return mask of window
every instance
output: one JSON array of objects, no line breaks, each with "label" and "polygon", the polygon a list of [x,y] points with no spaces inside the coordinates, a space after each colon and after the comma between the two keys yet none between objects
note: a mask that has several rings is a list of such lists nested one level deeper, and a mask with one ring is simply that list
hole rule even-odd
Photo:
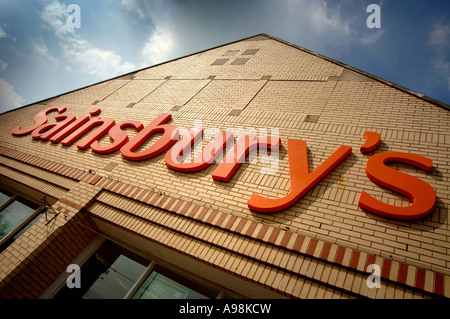
[{"label": "window", "polygon": [[179,274],[159,265],[156,265],[150,274],[140,286],[132,298],[135,299],[201,299],[216,298],[219,292]]},{"label": "window", "polygon": [[110,241],[105,241],[81,268],[80,278],[81,282],[81,288],[68,288],[66,284],[58,293],[54,298],[61,299],[119,299],[124,298],[135,283],[146,269],[150,262],[146,259]]},{"label": "window", "polygon": [[36,222],[42,217],[41,207],[39,205],[17,195],[0,189],[0,251],[4,250],[9,245],[14,241]]},{"label": "window", "polygon": [[10,194],[5,191],[0,191],[0,205],[4,206],[3,205],[12,197],[12,194]]},{"label": "window", "polygon": [[[80,288],[69,288],[65,283],[55,295],[54,299],[200,299],[217,298],[221,292],[155,262],[147,259],[109,240],[105,240],[80,268]],[[222,294],[221,296],[228,297]]]}]

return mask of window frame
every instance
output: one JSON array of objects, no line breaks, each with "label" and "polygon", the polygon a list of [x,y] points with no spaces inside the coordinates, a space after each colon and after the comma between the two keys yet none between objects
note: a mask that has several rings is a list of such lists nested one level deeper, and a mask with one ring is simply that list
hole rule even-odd
[{"label": "window frame", "polygon": [[43,213],[44,207],[43,203],[39,204],[35,201],[34,201],[10,191],[3,188],[0,188],[2,191],[11,193],[13,194],[10,199],[0,206],[0,215],[3,210],[13,203],[13,202],[22,200],[22,204],[24,204],[28,206],[26,202],[30,202],[38,205],[38,208],[25,220],[3,238],[0,241],[0,252],[7,248],[11,244],[10,240],[19,233],[25,227],[39,215]]},{"label": "window frame", "polygon": [[206,297],[210,299],[219,299],[223,294],[223,289],[221,286],[220,288],[216,287],[204,282],[206,280],[199,280],[190,276],[185,274],[185,272],[181,272],[166,266],[166,265],[156,261],[152,259],[152,262],[130,290],[124,298],[125,299],[133,299],[134,295],[145,282],[147,279],[154,271],[161,275],[166,276],[178,284],[186,287],[198,293],[204,294],[193,288],[167,276],[164,272],[172,273],[176,276],[184,277],[188,281],[192,282],[205,287],[205,288],[210,290],[216,292],[216,297],[209,297],[205,294]]},{"label": "window frame", "polygon": [[[217,295],[214,299],[233,298],[246,298],[239,294],[229,291],[225,288],[196,275],[190,273],[182,269],[150,255],[145,257],[134,249],[123,243],[99,234],[70,264],[77,264],[82,269],[83,265],[91,258],[101,246],[107,240],[149,260],[149,264],[122,299],[131,299],[155,268],[157,266],[161,267],[185,277],[189,280],[197,282],[213,290],[217,291]],[[40,299],[53,299],[66,284],[66,280],[71,275],[64,270],[49,286],[39,298]]]}]

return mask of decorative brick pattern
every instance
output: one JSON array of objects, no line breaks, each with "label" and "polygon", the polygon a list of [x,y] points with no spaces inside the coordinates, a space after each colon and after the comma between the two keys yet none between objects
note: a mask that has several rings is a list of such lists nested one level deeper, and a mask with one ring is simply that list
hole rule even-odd
[{"label": "decorative brick pattern", "polygon": [[[449,130],[450,116],[448,110],[395,87],[358,74],[342,65],[270,37],[261,36],[222,46],[139,71],[130,76],[107,81],[2,115],[0,119],[0,171],[3,178],[17,182],[58,198],[57,207],[60,211],[77,213],[86,208],[94,210],[95,217],[129,230],[208,264],[291,297],[324,298],[328,296],[354,296],[374,298],[396,298],[449,296],[450,273],[448,211],[450,196],[448,185]],[[177,173],[166,167],[163,155],[141,162],[126,161],[119,152],[103,155],[69,146],[34,140],[29,136],[17,137],[10,135],[14,126],[33,126],[33,115],[47,107],[61,105],[77,116],[88,115],[94,104],[102,110],[100,117],[114,118],[117,123],[132,119],[147,124],[162,112],[171,113],[173,124],[180,128],[192,128],[195,121],[202,121],[203,128],[252,128],[256,130],[278,128],[282,144],[279,154],[280,166],[275,174],[261,174],[262,163],[241,165],[229,183],[214,182],[210,176],[216,164],[196,174]],[[397,165],[393,167],[424,180],[436,190],[438,200],[435,210],[423,220],[407,222],[390,220],[363,211],[356,205],[361,191],[365,190],[377,198],[394,205],[407,206],[409,201],[395,193],[381,188],[370,181],[365,174],[365,164],[373,154],[390,150],[419,154],[433,158],[433,171],[428,174],[412,167]],[[310,171],[319,166],[339,145],[350,145],[354,151],[349,157],[290,208],[275,214],[256,214],[248,210],[247,201],[254,192],[269,197],[284,197],[290,189],[286,142],[290,138],[307,141]],[[364,141],[363,133],[367,130],[380,132],[382,143],[374,153],[364,155],[357,151]],[[370,263],[381,267],[382,288],[370,291],[365,285]],[[105,194],[129,203],[133,210],[105,200]],[[126,128],[129,139],[136,135],[136,129]],[[245,64],[233,65],[235,58],[246,58]],[[229,58],[223,65],[211,65],[215,60]],[[99,141],[102,146],[112,141],[106,136]],[[55,113],[51,113],[48,121],[54,121]],[[163,219],[152,220],[153,213]],[[154,142],[155,136],[143,148]],[[241,55],[252,51],[254,55]]]},{"label": "decorative brick pattern", "polygon": [[[307,238],[307,245],[304,245],[306,238],[288,231],[279,236],[283,232],[281,229],[264,225],[256,232],[256,222],[254,226],[244,231],[243,226],[235,228],[233,232],[265,243],[276,247],[287,248],[292,251],[298,253],[300,252],[299,256],[311,257],[310,262],[316,263],[316,259],[331,262],[350,271],[364,274],[368,265],[376,263],[376,256],[364,254],[356,250],[335,245],[312,238]],[[228,214],[224,213],[220,213],[219,218],[216,219],[217,211],[209,216],[206,213],[207,209],[197,205],[187,204],[181,209],[182,204],[176,205],[174,210],[166,209],[170,212],[179,214],[200,222],[226,230],[231,230],[233,224],[243,225],[252,222],[232,215],[225,223]],[[425,270],[420,268],[415,269],[416,282],[412,285],[408,285],[405,279],[406,273],[404,266],[400,265],[401,270],[397,278],[390,278],[390,272],[392,260],[388,259],[384,259],[378,262],[383,265],[381,277],[385,280],[395,283],[403,284],[412,288],[424,290],[424,278]],[[439,295],[443,295],[441,280],[442,282],[443,274],[432,272],[433,280],[437,282],[433,290],[427,292]],[[120,209],[132,209],[133,203],[126,204],[127,199],[122,198],[123,205],[121,206],[117,200],[114,200],[114,207]],[[134,211],[139,213],[141,218],[148,219],[152,214],[145,211],[144,206],[140,206],[140,209]],[[111,195],[103,194],[96,200],[108,204],[113,201]],[[366,265],[362,271],[357,267],[361,263]],[[287,247],[289,242],[295,243],[291,247]],[[332,246],[334,253],[329,255]],[[196,214],[199,210],[205,212],[200,214]],[[94,206],[94,212],[96,212],[98,206]],[[278,236],[281,238],[276,246]],[[159,215],[162,220],[164,214]],[[141,191],[151,193],[150,191],[143,190]],[[159,206],[153,201],[155,207]],[[150,201],[146,204],[153,205]],[[365,286],[365,281],[360,283]],[[133,206],[139,206],[136,202]],[[186,214],[189,210],[190,214]],[[138,194],[141,192],[134,192]],[[178,201],[174,199],[173,202]]]}]

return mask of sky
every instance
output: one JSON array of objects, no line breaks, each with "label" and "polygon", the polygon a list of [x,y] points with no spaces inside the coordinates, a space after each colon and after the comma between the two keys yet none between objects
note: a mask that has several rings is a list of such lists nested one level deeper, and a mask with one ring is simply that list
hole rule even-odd
[{"label": "sky", "polygon": [[[0,0],[0,113],[26,105],[146,67],[258,34],[265,33],[336,60],[450,105],[450,0],[337,0],[333,1],[299,0],[232,0],[228,1],[208,0],[46,0]],[[372,4],[378,5],[379,10],[370,9]]]}]

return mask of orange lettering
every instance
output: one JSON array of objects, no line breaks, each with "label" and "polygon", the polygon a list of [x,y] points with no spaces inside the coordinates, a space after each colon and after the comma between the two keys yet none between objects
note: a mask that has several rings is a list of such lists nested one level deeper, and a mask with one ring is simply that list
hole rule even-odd
[{"label": "orange lettering", "polygon": [[360,151],[363,153],[369,153],[375,150],[379,145],[381,141],[381,137],[379,133],[375,132],[367,131],[363,133],[366,140],[366,142],[361,146]]},{"label": "orange lettering", "polygon": [[281,142],[280,138],[276,138],[271,136],[267,137],[259,138],[253,135],[245,135],[239,139],[231,151],[229,151],[224,160],[214,171],[212,174],[212,179],[220,181],[229,181],[232,176],[239,166],[239,165],[245,161],[245,157],[249,154],[249,152],[256,148],[265,147],[272,147],[278,149]]},{"label": "orange lettering", "polygon": [[109,145],[105,146],[101,146],[97,140],[92,143],[91,146],[92,150],[97,153],[104,154],[110,153],[115,151],[119,149],[128,142],[129,139],[127,133],[122,130],[126,127],[133,127],[139,131],[143,128],[143,124],[138,121],[129,120],[131,121],[125,121],[112,127],[108,133],[110,137],[114,142]]},{"label": "orange lettering", "polygon": [[54,117],[59,122],[53,123],[47,123],[40,126],[31,132],[31,136],[35,139],[40,139],[46,141],[51,137],[63,129],[72,122],[76,120],[75,116],[71,114],[64,114]]},{"label": "orange lettering", "polygon": [[47,114],[54,111],[58,111],[58,113],[63,113],[66,109],[66,107],[50,107],[40,112],[35,115],[34,120],[35,124],[31,127],[27,129],[23,129],[19,126],[16,127],[12,129],[12,134],[16,135],[17,136],[21,136],[29,134],[37,128],[44,124],[48,122]]},{"label": "orange lettering", "polygon": [[426,157],[414,154],[395,152],[387,152],[374,155],[368,160],[366,168],[366,175],[375,183],[406,196],[412,201],[412,205],[405,207],[393,206],[377,200],[363,190],[358,203],[360,207],[371,212],[385,217],[406,220],[421,219],[433,211],[436,201],[436,195],[435,191],[429,184],[418,178],[396,170],[387,166],[386,163],[393,162],[398,162],[411,165],[419,168],[427,172],[432,172],[432,160]]},{"label": "orange lettering", "polygon": [[167,166],[174,170],[184,172],[193,172],[201,170],[209,166],[218,156],[229,141],[233,138],[233,134],[229,132],[222,132],[218,133],[214,140],[209,143],[198,157],[192,162],[182,162],[184,163],[177,162],[182,155],[201,135],[202,131],[198,129],[192,129],[166,153],[165,160]]},{"label": "orange lettering", "polygon": [[65,146],[70,145],[91,129],[96,126],[100,125],[100,127],[98,128],[77,144],[77,149],[85,149],[89,147],[92,143],[102,137],[109,129],[115,125],[115,121],[110,118],[102,118],[94,117],[85,124],[63,140],[62,139],[61,144]]},{"label": "orange lettering", "polygon": [[59,142],[89,120],[89,116],[83,116],[79,118],[78,118],[63,129],[57,133],[53,135],[49,140],[53,143],[57,143]]},{"label": "orange lettering", "polygon": [[288,154],[291,188],[290,192],[286,197],[274,199],[263,197],[257,194],[253,194],[248,202],[248,207],[252,210],[264,213],[274,212],[282,210],[291,206],[311,189],[318,182],[351,153],[352,148],[348,146],[341,146],[317,168],[311,174],[309,171],[307,153],[307,144],[303,141],[288,139]]},{"label": "orange lettering", "polygon": [[[121,148],[122,156],[127,159],[136,161],[148,159],[159,154],[168,148],[178,139],[179,133],[178,128],[172,124],[164,124],[171,118],[171,114],[160,114],[156,119],[151,122],[127,143]],[[143,144],[146,140],[154,134],[159,132],[163,132],[163,136],[159,138],[159,140],[144,150],[139,152],[135,152],[139,146]]]}]

